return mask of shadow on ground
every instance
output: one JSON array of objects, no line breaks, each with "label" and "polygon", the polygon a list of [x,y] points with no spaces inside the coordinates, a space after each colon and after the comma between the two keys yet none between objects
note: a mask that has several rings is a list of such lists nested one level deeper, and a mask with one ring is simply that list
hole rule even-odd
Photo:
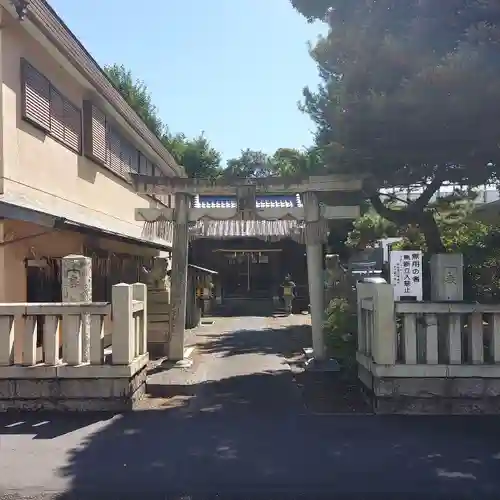
[{"label": "shadow on ground", "polygon": [[[362,498],[370,498],[374,493],[399,494],[408,499],[410,494],[426,494],[425,498],[483,498],[484,494],[500,493],[500,443],[498,439],[498,419],[478,418],[325,417],[301,415],[284,411],[276,401],[258,397],[259,384],[271,384],[277,388],[284,373],[273,375],[260,374],[261,382],[255,383],[256,376],[239,377],[207,385],[203,391],[218,395],[209,409],[200,404],[195,407],[127,414],[107,421],[78,448],[69,453],[68,465],[58,472],[71,480],[70,492],[59,497],[65,500],[76,498],[134,498],[162,494],[172,498],[196,499],[217,498],[297,498],[332,498],[332,494],[366,494]],[[234,394],[246,392],[246,401],[237,401]],[[250,398],[244,386],[250,383],[255,390]]]},{"label": "shadow on ground", "polygon": [[[295,355],[302,354],[302,349],[311,345],[311,329],[309,325],[295,325],[284,327],[278,326],[280,318],[275,319],[277,324],[276,328],[268,328],[256,330],[251,328],[234,330],[226,333],[206,333],[200,332],[199,336],[200,340],[199,349],[202,353],[211,354],[215,353],[227,357],[245,354],[275,354],[280,355],[288,359]],[[270,324],[275,320],[269,319]]]},{"label": "shadow on ground", "polygon": [[[308,339],[309,327],[294,327],[264,330],[239,330],[215,339],[208,335],[200,344],[201,354],[218,354],[216,362],[232,363],[227,377],[220,371],[217,380],[189,381],[169,386],[149,384],[148,392],[168,402],[163,409],[147,410],[120,415],[40,415],[16,425],[19,416],[3,415],[0,419],[0,434],[32,434],[37,439],[52,440],[55,444],[40,443],[43,449],[55,451],[62,466],[55,473],[68,481],[67,491],[57,496],[60,500],[126,498],[213,499],[284,498],[404,498],[500,498],[500,419],[496,417],[396,417],[316,415],[306,410],[307,399],[294,371],[289,369],[285,360],[292,358]],[[238,365],[242,354],[261,359],[278,354],[275,358],[283,358],[283,369],[254,368],[250,374],[249,365]],[[72,433],[79,434],[72,449],[64,448],[65,436]],[[47,422],[37,427],[33,423],[37,418]]]},{"label": "shadow on ground", "polygon": [[200,334],[201,340],[199,349],[202,353],[228,357],[251,354],[270,355],[278,355],[284,358],[287,365],[291,367],[294,380],[301,391],[305,407],[310,411],[316,413],[371,413],[372,410],[357,378],[356,373],[348,372],[317,373],[304,371],[304,362],[303,347],[312,345],[310,325],[292,325],[285,327],[270,328],[258,330],[237,330],[221,334],[215,333]]},{"label": "shadow on ground", "polygon": [[213,312],[213,316],[218,317],[271,317],[277,315],[283,316],[284,314],[283,306],[275,305],[272,299],[260,299],[235,298],[231,299],[226,299],[223,305],[220,305],[215,308]]}]

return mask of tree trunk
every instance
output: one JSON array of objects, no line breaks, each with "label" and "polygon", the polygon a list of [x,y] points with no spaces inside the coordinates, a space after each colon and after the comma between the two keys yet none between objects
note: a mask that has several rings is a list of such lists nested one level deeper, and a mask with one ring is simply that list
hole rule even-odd
[{"label": "tree trunk", "polygon": [[446,253],[446,249],[443,243],[440,232],[435,219],[431,212],[423,212],[419,218],[421,220],[417,223],[424,236],[425,242],[426,240],[427,249],[430,254],[435,254]]},{"label": "tree trunk", "polygon": [[442,253],[446,253],[446,249],[442,241],[440,232],[435,219],[433,213],[417,206],[414,202],[409,208],[400,210],[389,209],[381,200],[378,194],[370,198],[372,205],[378,213],[381,216],[402,228],[409,225],[417,225],[422,232],[427,246],[428,252],[432,254]]}]

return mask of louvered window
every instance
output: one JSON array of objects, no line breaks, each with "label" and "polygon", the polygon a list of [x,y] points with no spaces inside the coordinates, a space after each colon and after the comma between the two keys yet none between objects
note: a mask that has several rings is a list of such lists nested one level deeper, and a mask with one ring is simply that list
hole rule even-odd
[{"label": "louvered window", "polygon": [[138,173],[138,153],[136,149],[126,140],[122,138],[121,143],[121,158],[123,171],[128,174],[129,173]]},{"label": "louvered window", "polygon": [[81,121],[81,111],[51,85],[50,81],[25,60],[21,60],[21,78],[23,90],[23,100],[22,104],[23,118],[44,131],[75,152],[80,153],[82,132]]},{"label": "louvered window", "polygon": [[65,98],[64,103],[64,123],[65,127],[64,132],[64,144],[75,151],[81,154],[82,144],[82,119],[81,110],[75,106]]},{"label": "louvered window", "polygon": [[53,137],[61,141],[64,141],[64,131],[65,127],[64,122],[64,98],[55,89],[51,88],[50,91],[50,132]]},{"label": "louvered window", "polygon": [[153,175],[153,172],[154,166],[150,160],[145,156],[141,153],[140,152],[139,167],[139,173],[145,175]]},{"label": "louvered window", "polygon": [[155,165],[126,138],[117,125],[110,120],[104,113],[90,101],[84,101],[83,110],[84,136],[84,154],[94,161],[108,168],[118,175],[129,180],[129,173],[138,173],[150,175],[161,175],[160,169]]},{"label": "louvered window", "polygon": [[122,166],[121,155],[121,139],[119,135],[113,127],[109,126],[107,128],[108,150],[109,151],[108,158],[107,166],[113,171],[118,174],[122,176],[124,173]]},{"label": "louvered window", "polygon": [[89,101],[84,101],[83,105],[84,125],[84,154],[88,157],[102,165],[107,165],[108,157],[107,132],[106,117],[103,112]]},{"label": "louvered window", "polygon": [[50,132],[50,90],[51,86],[49,80],[45,77],[26,61],[22,59],[21,64],[21,73],[23,96],[23,118],[47,132]]}]

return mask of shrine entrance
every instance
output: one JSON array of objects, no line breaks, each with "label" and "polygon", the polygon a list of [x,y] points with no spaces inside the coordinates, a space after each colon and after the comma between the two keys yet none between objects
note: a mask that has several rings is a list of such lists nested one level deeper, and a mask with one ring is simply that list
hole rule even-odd
[{"label": "shrine entrance", "polygon": [[276,267],[281,252],[268,249],[256,250],[242,250],[234,251],[231,248],[219,250],[224,267],[221,266],[219,273],[222,288],[224,291],[224,297],[229,298],[273,298],[277,284],[272,269]]},{"label": "shrine entrance", "polygon": [[[307,273],[306,246],[302,243],[289,238],[273,241],[256,238],[232,238],[220,239],[203,238],[192,240],[190,244],[190,258],[200,266],[218,271],[216,292],[217,304],[221,305],[228,300],[247,300],[268,301],[278,309],[280,305],[277,300],[281,293],[280,285],[287,274],[291,274],[297,285],[296,313],[307,309],[309,302]],[[270,309],[263,303],[264,310]]]},{"label": "shrine entrance", "polygon": [[[249,179],[223,177],[217,180],[157,177],[133,173],[132,177],[138,192],[149,194],[175,194],[172,208],[136,209],[136,220],[142,221],[156,233],[158,225],[173,226],[173,241],[171,283],[170,339],[168,347],[168,357],[173,361],[183,360],[184,351],[184,331],[186,308],[188,249],[189,241],[204,240],[219,241],[218,254],[227,261],[228,268],[234,270],[227,282],[231,293],[261,293],[282,280],[285,276],[278,276],[272,262],[284,261],[268,250],[268,245],[258,248],[241,248],[239,252],[232,247],[228,252],[227,240],[248,239],[270,243],[290,239],[306,247],[307,269],[314,359],[320,363],[326,360],[326,351],[323,336],[324,296],[324,258],[323,247],[329,231],[329,221],[337,219],[354,219],[359,217],[359,196],[363,180],[341,175],[300,177],[272,177]],[[267,273],[272,266],[275,274]]]}]

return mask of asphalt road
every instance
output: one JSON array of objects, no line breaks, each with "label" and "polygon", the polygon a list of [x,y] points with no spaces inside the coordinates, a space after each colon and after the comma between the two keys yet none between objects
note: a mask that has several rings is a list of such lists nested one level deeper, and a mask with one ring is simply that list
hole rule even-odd
[{"label": "asphalt road", "polygon": [[0,416],[0,490],[6,498],[58,498],[62,499],[167,498],[189,499],[222,498],[426,498],[500,498],[500,419],[487,417],[396,417],[313,415],[306,411],[286,359],[288,330],[279,328],[280,320],[248,317],[219,320],[200,335],[201,345],[192,369],[156,373],[150,380],[151,387],[160,393],[168,382],[170,394],[178,404],[124,415],[60,415]]}]

